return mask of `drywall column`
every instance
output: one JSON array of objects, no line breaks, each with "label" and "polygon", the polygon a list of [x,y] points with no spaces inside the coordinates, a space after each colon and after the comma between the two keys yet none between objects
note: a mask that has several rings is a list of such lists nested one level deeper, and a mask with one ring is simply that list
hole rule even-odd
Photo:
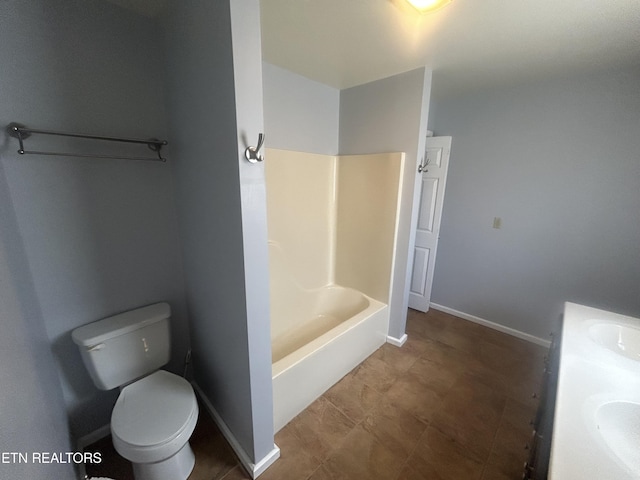
[{"label": "drywall column", "polygon": [[405,329],[414,240],[412,233],[415,229],[417,218],[417,167],[423,156],[431,85],[431,71],[422,68],[359,86],[343,90],[340,97],[340,122],[339,151],[341,155],[389,152],[406,152],[403,183],[408,187],[403,189],[399,219],[396,260],[394,264],[390,301],[390,317],[389,336],[397,340],[403,337]]},{"label": "drywall column", "polygon": [[195,379],[245,466],[257,475],[265,457],[274,458],[268,288],[268,268],[264,174],[263,165],[249,165],[242,155],[247,145],[255,145],[262,128],[262,111],[259,7],[257,0],[233,0],[212,2],[184,1],[172,6],[166,18],[167,68],[171,133],[187,286],[187,300],[190,318]]},{"label": "drywall column", "polygon": [[264,133],[261,38],[259,0],[254,0],[230,0],[237,132],[237,158],[240,166],[239,170],[246,298],[249,375],[251,395],[251,415],[253,434],[253,460],[262,464],[254,467],[254,475],[258,474],[279,457],[279,451],[274,444],[273,404],[270,327],[268,246],[265,173],[263,163],[249,163],[245,157],[245,148],[257,145],[259,133]]}]

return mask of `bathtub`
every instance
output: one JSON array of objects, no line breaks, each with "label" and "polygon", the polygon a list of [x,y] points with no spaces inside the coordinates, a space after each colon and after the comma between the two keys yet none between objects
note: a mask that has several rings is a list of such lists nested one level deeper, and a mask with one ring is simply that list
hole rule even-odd
[{"label": "bathtub", "polygon": [[267,149],[265,167],[268,230],[273,397],[275,431],[279,430],[385,342],[388,334],[394,262],[396,258],[404,154],[398,153],[363,155],[333,156],[281,150]]},{"label": "bathtub", "polygon": [[353,289],[335,285],[309,290],[290,290],[287,296],[272,302],[272,364],[274,419],[275,432],[279,430],[385,342],[388,328],[389,310],[388,306]]}]

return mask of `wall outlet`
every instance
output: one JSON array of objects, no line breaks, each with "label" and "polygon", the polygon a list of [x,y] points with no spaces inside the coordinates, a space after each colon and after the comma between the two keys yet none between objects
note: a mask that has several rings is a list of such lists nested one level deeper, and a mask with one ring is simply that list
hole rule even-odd
[{"label": "wall outlet", "polygon": [[502,221],[500,217],[494,217],[493,222],[493,228],[496,229],[500,229]]}]

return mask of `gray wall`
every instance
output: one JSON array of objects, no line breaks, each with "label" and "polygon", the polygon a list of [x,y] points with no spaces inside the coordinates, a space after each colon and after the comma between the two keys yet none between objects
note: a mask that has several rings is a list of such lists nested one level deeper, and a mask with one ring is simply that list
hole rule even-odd
[{"label": "gray wall", "polygon": [[[438,135],[453,135],[453,142],[432,298],[433,302],[544,338],[562,311],[564,301],[571,301],[640,316],[640,113],[640,68],[626,70],[606,72],[475,92],[452,98],[440,98],[437,75],[434,82],[430,127]],[[502,229],[492,229],[493,217],[502,217]]]},{"label": "gray wall", "polygon": [[[1,327],[0,342],[0,428],[0,452],[59,452],[72,451],[61,388],[55,366],[52,352],[36,297],[22,240],[19,233],[2,163],[0,163],[0,323]],[[42,464],[30,462],[26,464],[8,463],[0,464],[0,478],[13,479],[27,478],[34,479],[71,479],[74,472],[71,466],[63,464]]]},{"label": "gray wall", "polygon": [[339,90],[314,81],[279,67],[263,62],[264,108],[264,119],[266,134],[266,144],[271,148],[306,152],[329,155],[336,155],[338,151],[340,94]]},{"label": "gray wall", "polygon": [[[15,221],[3,226],[10,249],[21,249],[27,274],[11,279],[19,291],[29,292],[29,304],[37,316],[26,318],[23,330],[37,348],[51,349],[61,384],[72,433],[77,438],[109,423],[110,413],[118,391],[102,392],[95,388],[69,335],[75,327],[127,309],[163,300],[169,301],[174,309],[173,326],[174,349],[170,368],[180,371],[188,339],[184,305],[184,290],[170,164],[144,162],[17,155],[17,140],[4,136],[0,143],[4,196],[10,200]],[[0,80],[2,99],[0,126],[16,120],[34,128],[135,137],[166,137],[162,58],[159,53],[160,30],[149,20],[99,0],[31,0],[3,2],[0,14]],[[73,151],[115,153],[113,145],[34,136],[26,146]],[[20,386],[3,385],[3,394],[21,395]],[[147,149],[143,146],[126,151],[146,155]],[[48,355],[42,351],[37,358],[39,363]],[[33,438],[40,434],[33,424]],[[12,245],[20,237],[23,245]]]},{"label": "gray wall", "polygon": [[412,262],[414,240],[410,234],[411,228],[416,223],[417,211],[412,212],[412,206],[415,202],[416,185],[417,179],[416,170],[424,151],[424,138],[426,134],[431,82],[431,71],[422,68],[341,91],[340,100],[340,126],[339,149],[340,154],[358,154],[401,151],[406,153],[404,175],[403,181],[405,186],[402,201],[399,228],[397,262],[394,266],[390,307],[390,320],[389,335],[398,339],[404,334],[408,304],[408,284]]},{"label": "gray wall", "polygon": [[[229,2],[199,2],[194,0],[177,3],[168,13],[166,32],[167,70],[172,143],[175,160],[173,164],[177,187],[192,339],[195,378],[201,389],[252,461],[260,460],[273,446],[270,340],[268,330],[268,279],[266,267],[266,213],[262,219],[262,226],[250,223],[254,213],[247,212],[253,198],[257,211],[264,207],[264,174],[260,166],[248,171],[251,166],[239,156],[240,145],[255,145],[262,123],[259,38],[260,38],[258,1],[244,0],[231,11]],[[246,31],[231,32],[232,14],[237,22],[245,21]],[[259,70],[247,76],[245,60]],[[247,245],[248,235],[254,232],[253,245]],[[256,99],[246,89],[257,89]],[[255,48],[254,52],[244,52],[242,48]],[[235,37],[241,32],[249,38]],[[234,61],[238,66],[234,76]],[[245,261],[245,249],[250,251]],[[246,18],[238,18],[244,11]]]}]

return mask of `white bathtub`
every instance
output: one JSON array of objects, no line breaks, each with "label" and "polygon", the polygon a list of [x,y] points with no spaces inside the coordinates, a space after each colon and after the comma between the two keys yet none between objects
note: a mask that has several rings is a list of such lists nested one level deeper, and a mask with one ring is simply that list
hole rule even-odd
[{"label": "white bathtub", "polygon": [[[344,324],[349,319],[357,316],[368,308],[370,304],[369,299],[359,292],[355,290],[334,285],[303,292],[297,304],[288,297],[286,312],[282,312],[274,321],[274,326],[279,324],[280,328],[275,328],[272,337],[272,363],[277,363],[329,332]],[[288,313],[288,317],[281,316]]]},{"label": "white bathtub", "polygon": [[303,292],[302,298],[294,299],[295,295],[290,295],[288,305],[309,308],[296,311],[292,308],[287,308],[292,318],[272,317],[272,324],[291,326],[285,329],[274,327],[272,336],[274,425],[276,432],[385,342],[388,328],[388,306],[355,290],[335,285]]},{"label": "white bathtub", "polygon": [[404,156],[398,153],[372,155],[332,156],[268,149],[265,167],[269,240],[269,258],[274,424],[276,432],[383,344],[388,334],[390,296],[396,251],[401,182]]}]

